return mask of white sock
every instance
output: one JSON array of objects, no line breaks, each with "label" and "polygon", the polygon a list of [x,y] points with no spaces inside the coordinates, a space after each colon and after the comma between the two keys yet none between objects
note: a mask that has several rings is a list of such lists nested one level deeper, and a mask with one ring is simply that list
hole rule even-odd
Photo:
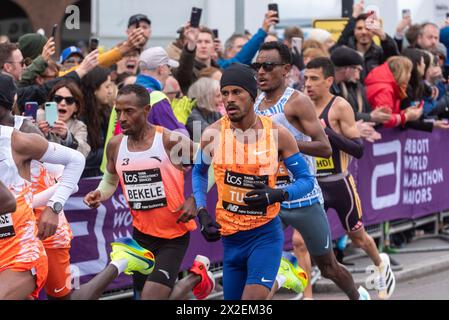
[{"label": "white sock", "polygon": [[118,272],[119,275],[125,271],[128,265],[128,260],[124,259],[120,259],[120,260],[111,261],[110,264],[115,266],[117,268]]},{"label": "white sock", "polygon": [[284,275],[278,274],[276,277],[276,281],[278,285],[278,289],[280,289],[282,287],[286,280],[286,277]]}]

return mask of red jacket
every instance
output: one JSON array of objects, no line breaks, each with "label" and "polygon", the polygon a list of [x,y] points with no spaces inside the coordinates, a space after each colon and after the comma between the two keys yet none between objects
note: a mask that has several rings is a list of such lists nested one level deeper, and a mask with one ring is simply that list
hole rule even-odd
[{"label": "red jacket", "polygon": [[404,125],[406,121],[404,111],[400,109],[401,100],[405,97],[402,90],[395,80],[393,75],[387,63],[385,63],[373,69],[368,75],[365,80],[367,98],[372,108],[374,109],[382,107],[387,107],[392,110],[392,114],[390,120],[384,123],[384,127],[395,127],[399,125]]}]

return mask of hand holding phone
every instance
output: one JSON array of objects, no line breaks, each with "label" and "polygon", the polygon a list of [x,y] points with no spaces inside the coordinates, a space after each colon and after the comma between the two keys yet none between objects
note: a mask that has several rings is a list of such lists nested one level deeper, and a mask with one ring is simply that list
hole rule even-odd
[{"label": "hand holding phone", "polygon": [[212,30],[213,32],[215,40],[216,39],[220,38],[219,37],[218,29],[214,29]]},{"label": "hand holding phone", "polygon": [[46,102],[45,105],[45,119],[49,126],[52,127],[53,127],[58,118],[57,106],[56,102]]},{"label": "hand holding phone", "polygon": [[277,23],[279,23],[279,15],[278,4],[276,3],[271,3],[269,4],[268,5],[268,10],[271,11],[275,11],[277,12],[276,17],[278,18]]},{"label": "hand holding phone", "polygon": [[193,7],[192,8],[190,22],[190,26],[194,28],[198,28],[200,24],[201,14],[202,14],[202,10],[201,8]]}]

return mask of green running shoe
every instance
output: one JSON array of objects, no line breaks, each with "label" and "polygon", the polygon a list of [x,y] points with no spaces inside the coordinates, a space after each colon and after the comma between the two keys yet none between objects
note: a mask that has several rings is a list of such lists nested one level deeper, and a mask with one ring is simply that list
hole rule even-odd
[{"label": "green running shoe", "polygon": [[292,290],[297,293],[302,293],[307,286],[308,278],[306,272],[299,267],[295,268],[289,260],[282,256],[281,262],[278,273],[279,274],[283,275],[286,279],[282,287]]},{"label": "green running shoe", "polygon": [[128,265],[124,273],[131,276],[134,272],[140,272],[141,274],[148,275],[153,271],[155,263],[155,258],[152,252],[143,248],[133,239],[128,237],[127,237],[117,239],[111,243],[112,249],[110,256],[113,261],[124,259],[128,260]]}]

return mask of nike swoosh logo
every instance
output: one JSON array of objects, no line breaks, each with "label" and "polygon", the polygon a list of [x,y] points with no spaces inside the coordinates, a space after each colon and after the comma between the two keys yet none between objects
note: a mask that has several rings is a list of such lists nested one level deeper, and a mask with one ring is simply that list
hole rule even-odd
[{"label": "nike swoosh logo", "polygon": [[151,156],[153,157],[149,157],[156,160],[162,163],[161,159],[160,158],[156,156]]},{"label": "nike swoosh logo", "polygon": [[167,278],[169,281],[170,278],[169,273],[167,271],[160,269],[157,270],[164,274]]},{"label": "nike swoosh logo", "polygon": [[292,166],[296,166],[300,164],[297,162],[293,164],[292,165]]},{"label": "nike swoosh logo", "polygon": [[56,293],[56,294],[64,290],[66,287],[65,286],[60,289],[56,289],[55,288],[54,293]]},{"label": "nike swoosh logo", "polygon": [[254,151],[254,155],[257,156],[264,154],[269,152],[269,150],[266,150],[258,152]]},{"label": "nike swoosh logo", "polygon": [[325,249],[328,249],[329,247],[330,242],[329,241],[329,237],[327,237],[327,246],[326,244]]},{"label": "nike swoosh logo", "polygon": [[141,257],[142,256],[139,256],[133,253],[128,251],[127,253],[144,262],[148,264],[148,266],[145,270],[151,269],[153,265],[152,266],[152,261]]},{"label": "nike swoosh logo", "polygon": [[273,280],[267,280],[264,278],[263,278],[260,280],[264,283],[273,282]]}]

